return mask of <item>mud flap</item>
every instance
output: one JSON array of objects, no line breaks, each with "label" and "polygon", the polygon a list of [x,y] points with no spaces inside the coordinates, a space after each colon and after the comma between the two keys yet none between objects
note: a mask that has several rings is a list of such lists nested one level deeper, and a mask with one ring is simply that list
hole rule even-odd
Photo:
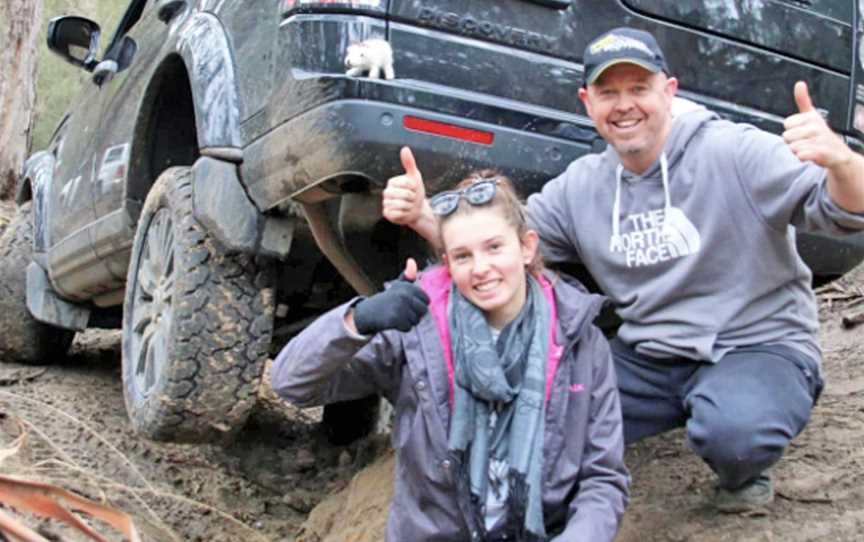
[{"label": "mud flap", "polygon": [[193,178],[193,214],[196,220],[221,242],[227,249],[247,253],[253,253],[258,245],[263,221],[259,212],[246,195],[238,177],[236,164],[202,156],[192,168]]},{"label": "mud flap", "polygon": [[225,161],[205,156],[199,159],[192,168],[193,180],[193,217],[229,250],[250,254],[259,253],[269,257],[280,258],[286,257],[291,247],[295,222],[293,218],[265,217],[249,199],[240,181],[235,163]]},{"label": "mud flap", "polygon": [[36,320],[53,326],[76,331],[82,331],[86,329],[89,320],[90,312],[89,308],[71,303],[60,298],[52,288],[45,270],[35,262],[31,262],[27,267],[26,280],[26,294],[27,308]]}]

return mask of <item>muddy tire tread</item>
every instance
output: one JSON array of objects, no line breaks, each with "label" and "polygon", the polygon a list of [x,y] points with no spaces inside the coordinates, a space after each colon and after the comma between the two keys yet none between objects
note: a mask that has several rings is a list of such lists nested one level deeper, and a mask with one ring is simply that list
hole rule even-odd
[{"label": "muddy tire tread", "polygon": [[[157,390],[141,404],[134,404],[127,389],[127,407],[134,426],[141,433],[153,439],[186,442],[219,441],[229,439],[243,424],[257,399],[259,383],[268,353],[272,330],[273,294],[269,267],[256,262],[254,256],[227,252],[201,225],[193,216],[191,173],[188,168],[173,168],[162,174],[147,199],[141,220],[149,220],[162,206],[170,209],[174,226],[175,260],[174,315],[168,347],[168,361],[162,374],[157,376]],[[143,237],[141,226],[135,240],[127,290],[126,308],[134,294],[134,274]],[[127,375],[126,314],[124,314],[124,380],[128,386]]]},{"label": "muddy tire tread", "polygon": [[68,351],[74,337],[74,331],[62,329],[37,321],[30,313],[26,304],[26,269],[32,260],[33,228],[31,214],[31,201],[20,206],[17,213],[0,237],[0,331],[0,361],[8,361],[29,364],[51,364]]}]

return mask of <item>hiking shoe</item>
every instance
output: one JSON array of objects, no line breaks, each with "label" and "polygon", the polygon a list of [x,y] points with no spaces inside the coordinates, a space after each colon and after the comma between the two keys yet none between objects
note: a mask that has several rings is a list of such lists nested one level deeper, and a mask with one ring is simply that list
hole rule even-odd
[{"label": "hiking shoe", "polygon": [[726,489],[718,487],[714,499],[714,505],[718,511],[725,513],[745,513],[757,511],[771,504],[774,499],[774,490],[771,475],[763,474],[734,490]]}]

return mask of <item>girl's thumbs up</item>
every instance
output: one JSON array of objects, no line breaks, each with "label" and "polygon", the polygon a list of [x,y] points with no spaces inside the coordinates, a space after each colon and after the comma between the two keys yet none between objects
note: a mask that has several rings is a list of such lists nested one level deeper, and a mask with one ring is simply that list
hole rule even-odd
[{"label": "girl's thumbs up", "polygon": [[413,282],[416,280],[418,272],[418,266],[416,262],[413,258],[407,258],[405,269],[402,276],[406,280]]}]

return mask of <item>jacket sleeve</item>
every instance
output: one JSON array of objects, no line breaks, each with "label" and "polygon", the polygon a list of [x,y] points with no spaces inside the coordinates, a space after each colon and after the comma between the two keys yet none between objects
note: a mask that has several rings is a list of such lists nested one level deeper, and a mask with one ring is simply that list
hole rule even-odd
[{"label": "jacket sleeve", "polygon": [[597,328],[591,326],[586,338],[591,352],[595,353],[594,382],[590,405],[590,415],[580,472],[578,493],[569,506],[566,529],[553,540],[557,542],[573,541],[612,542],[617,534],[623,514],[628,502],[630,477],[624,463],[624,444],[622,415],[610,348],[606,340]]},{"label": "jacket sleeve", "polygon": [[271,377],[272,387],[278,395],[299,406],[314,406],[364,397],[375,394],[382,394],[392,400],[397,389],[403,357],[400,336],[395,332],[385,332],[367,337],[354,334],[347,330],[344,323],[344,316],[356,300],[331,310],[317,319],[283,348],[274,361]]},{"label": "jacket sleeve", "polygon": [[813,163],[799,160],[780,137],[747,125],[732,125],[737,132],[725,138],[724,144],[730,146],[726,149],[735,159],[735,174],[751,205],[764,221],[776,229],[784,232],[790,224],[804,231],[819,231],[834,234],[847,234],[864,229],[864,214],[848,212],[837,205],[829,195],[827,187],[827,170]]},{"label": "jacket sleeve", "polygon": [[580,262],[579,251],[575,238],[570,230],[573,223],[569,208],[569,195],[567,191],[567,179],[570,172],[569,168],[564,173],[546,183],[540,192],[530,195],[527,201],[528,220],[531,228],[537,231],[541,240],[540,247],[543,258],[548,263]]}]

